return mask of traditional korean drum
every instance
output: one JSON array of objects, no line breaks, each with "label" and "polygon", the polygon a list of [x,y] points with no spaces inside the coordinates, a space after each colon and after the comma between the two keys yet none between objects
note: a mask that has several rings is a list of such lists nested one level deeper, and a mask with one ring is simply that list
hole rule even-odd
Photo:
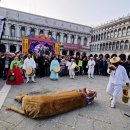
[{"label": "traditional korean drum", "polygon": [[16,78],[14,74],[15,73],[10,73],[10,75],[8,77],[8,81],[13,82],[14,82]]},{"label": "traditional korean drum", "polygon": [[35,71],[32,67],[28,67],[26,70],[26,75],[31,76],[33,76],[35,72]]},{"label": "traditional korean drum", "polygon": [[59,66],[58,66],[54,68],[55,73],[59,73],[61,69],[60,68]]},{"label": "traditional korean drum", "polygon": [[122,93],[122,100],[124,103],[128,103],[130,96],[130,86],[125,86],[127,85],[123,86]]},{"label": "traditional korean drum", "polygon": [[71,69],[73,69],[77,66],[76,63],[73,62],[70,68]]}]

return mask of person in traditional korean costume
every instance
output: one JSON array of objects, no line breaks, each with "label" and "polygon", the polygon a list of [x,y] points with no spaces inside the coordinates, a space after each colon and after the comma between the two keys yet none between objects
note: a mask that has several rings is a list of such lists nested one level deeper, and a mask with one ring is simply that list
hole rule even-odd
[{"label": "person in traditional korean costume", "polygon": [[[6,84],[14,85],[18,85],[24,83],[23,77],[22,76],[20,68],[21,68],[21,61],[18,61],[18,57],[14,57],[14,59],[11,63],[10,66],[10,70],[8,72],[7,81],[6,79]],[[8,78],[11,74],[14,75],[15,78],[14,81],[10,81]]]},{"label": "person in traditional korean costume", "polygon": [[93,57],[90,57],[90,60],[88,62],[88,66],[87,64],[88,70],[88,77],[91,78],[95,78],[93,76],[94,72],[95,60],[94,62]]},{"label": "person in traditional korean costume", "polygon": [[107,87],[106,92],[111,96],[110,101],[111,99],[111,108],[115,108],[115,105],[117,101],[118,100],[121,93],[123,84],[126,83],[126,85],[129,85],[130,82],[126,71],[124,67],[120,65],[120,58],[118,57],[114,57],[110,59],[111,65],[109,67],[108,72],[110,75],[109,81]]},{"label": "person in traditional korean costume", "polygon": [[[35,71],[36,65],[36,64],[33,58],[32,59],[30,54],[29,53],[27,57],[24,61],[23,68],[26,72],[26,69],[31,67],[33,71],[34,72],[35,72],[34,69]],[[31,77],[33,83],[34,82],[35,84],[36,81],[34,79],[35,73],[31,74],[33,75],[29,75],[25,74],[25,75],[27,79],[26,83],[30,82],[29,81],[29,77]]]},{"label": "person in traditional korean costume", "polygon": [[51,61],[50,70],[51,74],[50,75],[50,79],[54,80],[58,80],[59,78],[59,73],[55,72],[55,70],[53,70],[57,67],[60,67],[60,65],[57,59],[56,60],[56,56],[53,57],[55,58]]}]

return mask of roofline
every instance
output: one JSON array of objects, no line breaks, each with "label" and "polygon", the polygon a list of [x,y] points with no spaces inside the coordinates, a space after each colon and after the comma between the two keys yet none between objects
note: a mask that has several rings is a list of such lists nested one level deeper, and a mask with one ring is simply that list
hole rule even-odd
[{"label": "roofline", "polygon": [[50,19],[59,21],[73,24],[82,26],[90,28],[92,28],[92,27],[85,25],[77,23],[67,21],[63,20],[50,17],[40,15],[27,12],[22,11],[9,8],[4,7],[0,7],[1,8],[5,9],[19,12],[31,15],[42,17],[49,18]]}]

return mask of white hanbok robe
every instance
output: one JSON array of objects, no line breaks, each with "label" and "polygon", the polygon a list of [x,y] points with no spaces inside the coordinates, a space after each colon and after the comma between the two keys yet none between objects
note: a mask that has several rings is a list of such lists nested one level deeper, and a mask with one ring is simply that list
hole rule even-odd
[{"label": "white hanbok robe", "polygon": [[91,77],[93,77],[94,71],[95,61],[93,60],[89,60],[87,65],[88,69],[88,75],[89,79]]},{"label": "white hanbok robe", "polygon": [[70,62],[68,65],[69,74],[70,78],[73,78],[74,80],[75,74],[74,68],[71,68],[71,67],[74,62]]},{"label": "white hanbok robe", "polygon": [[[28,67],[32,67],[30,68],[35,69],[36,68],[36,64],[33,58],[28,59],[30,58],[26,58],[24,61],[23,68],[25,71]],[[27,77],[30,77],[26,75],[24,75]],[[34,75],[33,76],[34,78]],[[32,76],[31,75],[31,77],[32,77]]]},{"label": "white hanbok robe", "polygon": [[[121,93],[123,84],[126,83],[130,83],[127,73],[124,67],[120,65],[119,65],[116,70],[111,72],[110,75],[109,81],[107,87],[106,92],[113,97],[113,99],[111,103],[112,105],[116,105],[115,104],[117,101]],[[109,73],[109,68],[108,71]]]}]

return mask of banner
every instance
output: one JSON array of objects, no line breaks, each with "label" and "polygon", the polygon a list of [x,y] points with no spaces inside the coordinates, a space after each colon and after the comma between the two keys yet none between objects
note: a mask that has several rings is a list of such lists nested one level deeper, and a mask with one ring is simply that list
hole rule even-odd
[{"label": "banner", "polygon": [[22,41],[22,54],[24,54],[28,53],[28,39],[27,38],[23,38]]},{"label": "banner", "polygon": [[0,16],[0,40],[2,35],[4,23],[4,17]]},{"label": "banner", "polygon": [[60,44],[59,43],[55,43],[55,46],[54,51],[55,55],[59,55],[60,53]]}]

